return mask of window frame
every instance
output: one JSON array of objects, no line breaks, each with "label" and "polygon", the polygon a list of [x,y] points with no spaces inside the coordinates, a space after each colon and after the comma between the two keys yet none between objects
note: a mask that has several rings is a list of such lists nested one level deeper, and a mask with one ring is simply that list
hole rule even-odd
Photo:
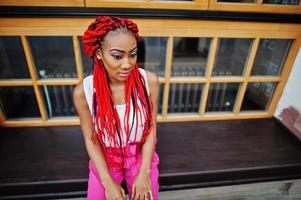
[{"label": "window frame", "polygon": [[1,0],[0,3],[1,6],[40,6],[38,7],[48,6],[67,7],[84,7],[85,5],[85,4],[84,0],[50,0],[52,1],[38,0],[33,1],[29,0]]},{"label": "window frame", "polygon": [[[252,22],[191,20],[153,19],[134,19],[140,29],[140,35],[144,37],[167,37],[167,43],[165,73],[165,78],[159,78],[160,84],[163,84],[164,89],[163,93],[162,112],[157,118],[159,122],[196,121],[209,120],[241,119],[260,118],[267,118],[272,117],[285,85],[301,43],[301,24],[283,24]],[[79,125],[79,121],[78,117],[56,117],[48,119],[42,95],[39,87],[43,85],[75,85],[81,82],[83,78],[83,70],[79,38],[83,33],[85,29],[94,19],[90,18],[3,18],[0,22],[0,36],[20,36],[21,38],[30,74],[31,80],[0,80],[0,86],[21,86],[28,85],[33,86],[37,98],[42,120],[22,119],[14,120],[4,119],[4,115],[0,112],[0,122],[2,126],[54,126]],[[33,59],[31,53],[27,36],[68,36],[73,37],[73,41],[78,77],[79,78],[47,80],[39,80],[36,73]],[[173,53],[173,42],[175,37],[205,37],[212,38],[208,56],[206,76],[201,77],[171,77],[171,72]],[[211,77],[218,44],[218,38],[254,38],[247,63],[245,75],[237,77]],[[292,44],[281,74],[278,76],[260,76],[258,77],[250,75],[258,46],[261,38],[266,39],[294,39]],[[203,94],[200,101],[199,113],[195,114],[185,113],[170,114],[167,112],[168,108],[168,98],[170,83],[203,83]],[[205,113],[206,104],[208,96],[209,84],[220,82],[233,82],[242,84],[235,104],[233,113]],[[240,112],[240,108],[243,100],[244,93],[249,82],[276,82],[278,83],[267,111],[256,111]]]},{"label": "window frame", "polygon": [[209,0],[209,10],[216,11],[221,11],[242,12],[256,12],[275,13],[279,13],[300,14],[301,12],[301,1],[299,1],[299,5],[288,5],[268,4],[263,4],[263,0],[258,0],[257,3],[238,3],[232,2],[234,3],[226,2],[218,2],[218,0]]},{"label": "window frame", "polygon": [[116,8],[127,8],[158,9],[179,9],[179,8],[183,9],[192,10],[207,10],[208,8],[209,1],[207,0],[203,0],[181,1],[174,1],[170,0],[166,1],[150,0],[85,0],[86,6],[87,7],[95,7]]}]

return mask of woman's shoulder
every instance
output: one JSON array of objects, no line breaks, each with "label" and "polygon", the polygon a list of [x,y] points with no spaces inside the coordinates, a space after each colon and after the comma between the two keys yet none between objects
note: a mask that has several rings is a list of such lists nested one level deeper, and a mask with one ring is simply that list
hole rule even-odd
[{"label": "woman's shoulder", "polygon": [[73,92],[73,100],[75,105],[77,109],[81,109],[85,107],[90,107],[88,103],[91,100],[86,98],[87,95],[85,90],[83,81],[82,80],[79,84],[74,87]]},{"label": "woman's shoulder", "polygon": [[76,95],[78,97],[84,98],[86,94],[84,93],[87,93],[91,86],[92,88],[93,86],[93,75],[90,75],[86,77],[77,85],[76,85],[73,91],[73,95]]},{"label": "woman's shoulder", "polygon": [[146,75],[149,82],[149,84],[158,84],[159,82],[159,80],[156,74],[150,71],[147,71],[146,69]]},{"label": "woman's shoulder", "polygon": [[155,84],[159,81],[159,80],[156,74],[150,71],[140,68],[139,67],[140,71],[144,71],[148,82],[150,84],[148,85]]},{"label": "woman's shoulder", "polygon": [[156,74],[150,71],[145,70],[144,69],[147,80],[148,85],[150,89],[150,93],[152,94],[156,91],[158,90],[159,86],[159,80]]},{"label": "woman's shoulder", "polygon": [[83,84],[83,81],[81,82],[74,87],[73,92],[73,97],[75,100],[79,98],[84,98],[85,96]]}]

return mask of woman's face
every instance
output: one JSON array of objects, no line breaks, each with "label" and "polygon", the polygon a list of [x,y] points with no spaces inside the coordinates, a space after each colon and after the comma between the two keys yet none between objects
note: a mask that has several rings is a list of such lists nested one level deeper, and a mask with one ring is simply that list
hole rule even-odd
[{"label": "woman's face", "polygon": [[102,60],[108,74],[110,83],[114,83],[123,82],[127,79],[136,63],[137,59],[137,42],[132,32],[121,30],[117,30],[109,33],[104,37],[102,44],[102,48],[97,50],[96,53],[97,58]]}]

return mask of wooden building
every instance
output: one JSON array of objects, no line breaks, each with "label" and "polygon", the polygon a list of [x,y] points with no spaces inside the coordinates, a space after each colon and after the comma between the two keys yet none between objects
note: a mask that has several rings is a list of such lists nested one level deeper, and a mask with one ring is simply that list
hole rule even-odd
[{"label": "wooden building", "polygon": [[160,86],[158,121],[158,151],[161,159],[160,166],[160,179],[161,191],[192,188],[199,188],[281,180],[296,180],[301,178],[301,118],[299,114],[301,110],[301,81],[299,81],[301,61],[300,47],[301,41],[301,2],[297,0],[65,0],[41,1],[17,0],[1,0],[0,5],[0,158],[0,199],[40,199],[85,196],[88,173],[88,160],[76,112],[72,100],[73,87],[91,72],[92,62],[84,54],[81,42],[82,33],[97,15],[112,15],[123,16],[133,19],[139,26],[142,39],[139,43],[138,59],[141,67],[154,72],[159,76]]}]

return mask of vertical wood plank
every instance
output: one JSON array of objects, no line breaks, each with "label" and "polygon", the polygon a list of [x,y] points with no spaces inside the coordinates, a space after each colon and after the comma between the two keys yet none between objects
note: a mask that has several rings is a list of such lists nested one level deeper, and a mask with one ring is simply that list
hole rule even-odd
[{"label": "vertical wood plank", "polygon": [[166,79],[164,89],[163,102],[162,113],[162,117],[165,118],[167,117],[168,108],[169,92],[170,86],[171,70],[173,54],[173,47],[174,39],[171,35],[168,39],[167,44],[166,61],[165,77]]},{"label": "vertical wood plank", "polygon": [[80,44],[77,36],[73,36],[73,40],[74,50],[76,62],[76,67],[79,81],[83,80],[84,75],[83,74],[83,69],[81,53]]},{"label": "vertical wood plank", "polygon": [[244,80],[240,87],[238,96],[235,103],[234,108],[234,113],[237,114],[240,112],[241,107],[246,90],[250,77],[251,72],[255,58],[259,43],[259,39],[257,36],[253,42],[249,56],[244,74]]},{"label": "vertical wood plank", "polygon": [[5,118],[3,113],[1,108],[0,111],[0,124],[2,127],[5,121]]},{"label": "vertical wood plank", "polygon": [[283,67],[283,69],[282,73],[280,77],[280,81],[277,86],[275,90],[275,92],[269,105],[268,112],[271,117],[272,117],[274,113],[278,102],[283,92],[283,90],[289,77],[289,75],[291,71],[296,57],[300,48],[301,42],[301,33],[299,38],[294,41],[292,45],[286,61]]},{"label": "vertical wood plank", "polygon": [[208,61],[207,65],[206,76],[206,82],[203,88],[202,96],[200,102],[199,113],[200,115],[204,115],[205,113],[206,106],[208,95],[210,83],[212,73],[215,60],[216,56],[218,42],[218,38],[216,37],[215,36],[212,40],[210,49]]},{"label": "vertical wood plank", "polygon": [[47,120],[47,116],[45,106],[42,97],[41,92],[37,83],[37,76],[36,69],[33,57],[31,52],[29,43],[27,38],[23,35],[21,38],[24,50],[27,63],[31,78],[33,82],[34,91],[36,96],[37,101],[40,113],[43,121],[45,121]]}]

